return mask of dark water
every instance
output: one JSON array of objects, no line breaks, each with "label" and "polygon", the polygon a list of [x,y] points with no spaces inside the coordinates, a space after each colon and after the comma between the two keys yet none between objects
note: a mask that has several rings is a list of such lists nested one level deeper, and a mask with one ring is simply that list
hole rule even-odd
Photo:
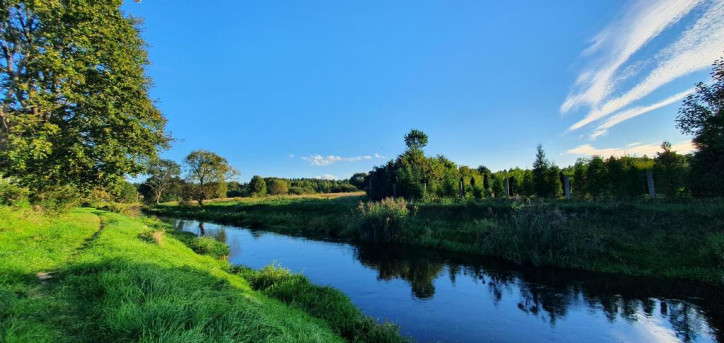
[{"label": "dark water", "polygon": [[[227,242],[231,249],[230,262],[255,268],[277,263],[295,272],[303,273],[316,284],[332,286],[344,292],[363,312],[380,320],[388,319],[400,325],[402,333],[422,342],[707,342],[724,341],[724,304],[722,290],[677,282],[603,274],[520,266],[495,259],[481,258],[397,245],[354,245],[292,237],[269,232],[205,223],[203,233]],[[170,220],[181,230],[201,234],[200,222],[191,220]]]}]

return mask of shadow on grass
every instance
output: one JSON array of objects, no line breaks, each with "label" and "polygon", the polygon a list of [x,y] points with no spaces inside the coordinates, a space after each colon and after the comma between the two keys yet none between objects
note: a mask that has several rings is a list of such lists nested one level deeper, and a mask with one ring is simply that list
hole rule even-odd
[{"label": "shadow on grass", "polygon": [[49,283],[44,292],[56,305],[53,312],[41,311],[27,313],[27,319],[52,328],[68,341],[80,342],[159,341],[185,342],[240,341],[324,341],[333,338],[322,322],[316,323],[305,323],[301,314],[289,314],[288,310],[265,299],[259,299],[252,293],[230,284],[229,280],[213,276],[207,272],[189,267],[163,268],[154,264],[146,264],[116,259],[98,263],[78,264],[59,271],[55,280]]}]

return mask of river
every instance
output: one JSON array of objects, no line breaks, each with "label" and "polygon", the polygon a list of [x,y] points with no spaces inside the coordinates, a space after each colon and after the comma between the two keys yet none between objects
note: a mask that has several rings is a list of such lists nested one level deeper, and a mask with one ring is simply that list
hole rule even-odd
[{"label": "river", "polygon": [[417,342],[709,342],[724,341],[724,304],[722,290],[697,284],[678,281],[524,266],[496,259],[457,254],[400,245],[353,244],[307,239],[258,230],[179,219],[170,219],[179,230],[212,236],[230,245],[229,263],[258,269],[273,263],[305,275],[315,284],[332,286],[342,291],[365,313],[381,321],[385,319],[397,323],[403,335],[410,336]]}]

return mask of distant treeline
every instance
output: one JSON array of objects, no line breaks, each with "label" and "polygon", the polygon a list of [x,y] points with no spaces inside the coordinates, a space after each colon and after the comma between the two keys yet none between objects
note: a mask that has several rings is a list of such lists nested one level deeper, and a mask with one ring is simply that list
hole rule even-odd
[{"label": "distant treeline", "polygon": [[[206,198],[241,197],[275,195],[295,195],[329,193],[353,192],[361,190],[347,180],[328,180],[307,178],[295,179],[289,179],[273,177],[263,178],[255,175],[250,183],[242,183],[235,181],[211,183],[207,186],[210,190]],[[159,202],[174,201],[185,201],[196,200],[195,194],[199,185],[180,177],[175,177],[171,180],[169,188],[162,193]],[[138,191],[146,201],[152,202],[156,199],[153,189],[148,182],[136,184]]]},{"label": "distant treeline", "polygon": [[[374,169],[366,176],[363,187],[374,200],[395,196],[415,199],[452,197],[483,198],[513,196],[529,196],[556,198],[564,196],[564,177],[569,179],[573,197],[579,198],[624,197],[637,197],[648,193],[646,171],[653,171],[657,195],[668,197],[691,197],[693,189],[697,189],[696,180],[691,178],[689,163],[692,155],[681,155],[671,150],[670,144],[664,143],[661,151],[654,157],[614,157],[604,158],[597,156],[578,160],[575,165],[561,168],[547,160],[540,145],[532,170],[517,168],[493,172],[485,166],[474,168],[457,165],[443,156],[425,157],[421,147],[411,147],[396,159]],[[425,135],[414,131],[410,134]]]}]

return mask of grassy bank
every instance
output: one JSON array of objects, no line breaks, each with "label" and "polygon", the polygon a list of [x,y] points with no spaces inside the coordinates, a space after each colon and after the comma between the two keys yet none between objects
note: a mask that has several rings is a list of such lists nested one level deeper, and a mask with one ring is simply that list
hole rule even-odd
[{"label": "grassy bank", "polygon": [[363,197],[344,197],[335,199],[302,199],[272,198],[216,203],[203,207],[166,204],[151,209],[152,214],[200,219],[255,228],[262,228],[289,234],[338,239],[390,241],[472,254],[496,256],[519,262],[596,271],[688,279],[724,285],[724,201],[694,201],[677,203],[628,201],[592,202],[548,202],[544,203],[508,200],[454,201],[409,204],[398,201],[359,206]]},{"label": "grassy bank", "polygon": [[[227,246],[214,241],[173,232],[160,222],[91,209],[74,209],[70,213],[51,218],[30,210],[0,207],[0,342],[57,342],[140,341],[196,342],[219,341],[272,342],[401,341],[394,326],[377,324],[358,310],[339,291],[313,285],[300,276],[268,277],[262,289],[258,281],[266,276],[279,274],[279,270],[251,271],[230,267],[222,257],[229,252]],[[325,303],[305,301],[311,294],[324,294]],[[295,286],[284,286],[287,279],[297,280]]]}]

